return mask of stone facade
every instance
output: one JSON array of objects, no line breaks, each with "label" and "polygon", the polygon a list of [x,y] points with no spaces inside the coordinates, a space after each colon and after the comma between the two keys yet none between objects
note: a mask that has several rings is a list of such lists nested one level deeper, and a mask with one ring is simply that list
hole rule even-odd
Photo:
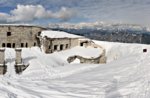
[{"label": "stone facade", "polygon": [[6,49],[2,48],[0,50],[0,64],[5,64],[5,59],[4,61],[5,55],[5,50]]},{"label": "stone facade", "polygon": [[0,47],[18,48],[28,47],[37,46],[39,42],[37,38],[38,35],[40,35],[41,31],[45,29],[45,28],[35,26],[15,25],[0,25]]},{"label": "stone facade", "polygon": [[51,38],[43,37],[45,38],[41,38],[41,43],[43,47],[43,49],[45,52],[46,53],[53,53],[55,51],[59,51],[69,49],[73,47],[80,45],[79,44],[78,38]]},{"label": "stone facade", "polygon": [[4,48],[6,47],[11,48],[15,48],[16,54],[16,65],[14,65],[17,73],[19,73],[26,69],[28,65],[24,65],[22,62],[21,52],[21,48],[27,47],[26,48],[34,46],[39,46],[40,44],[39,40],[37,36],[40,36],[42,30],[45,30],[45,28],[36,26],[22,25],[0,25],[0,49],[1,47],[0,52],[0,74],[5,74],[7,70],[7,66],[5,64],[5,59],[4,61],[5,56],[5,52],[4,54],[5,49]]},{"label": "stone facade", "polygon": [[0,75],[1,75],[5,74],[7,70],[7,66],[6,65],[2,65],[1,67],[0,65]]},{"label": "stone facade", "polygon": [[5,64],[5,58],[4,60],[5,56],[5,50],[6,49],[2,48],[0,50],[0,74],[5,74],[7,70],[7,66]]},{"label": "stone facade", "polygon": [[16,53],[16,64],[22,64],[22,60],[21,53],[22,49],[19,48],[18,50],[17,48],[15,49]]}]

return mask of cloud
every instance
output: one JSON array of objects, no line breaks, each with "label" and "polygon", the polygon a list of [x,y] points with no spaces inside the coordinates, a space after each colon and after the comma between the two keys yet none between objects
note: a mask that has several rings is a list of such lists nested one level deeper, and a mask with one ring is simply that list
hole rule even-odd
[{"label": "cloud", "polygon": [[75,17],[73,16],[77,14],[76,11],[68,8],[62,7],[60,11],[54,14],[54,17],[59,18],[65,20],[67,20],[73,17]]},{"label": "cloud", "polygon": [[0,13],[0,21],[13,22],[27,22],[32,21],[38,19],[57,19],[64,20],[66,21],[70,19],[76,15],[76,11],[72,10],[74,9],[65,8],[67,7],[62,7],[59,11],[55,12],[50,11],[52,10],[47,10],[41,5],[17,5],[16,9],[11,10],[10,13],[6,14],[8,13]]},{"label": "cloud", "polygon": [[6,20],[9,16],[9,14],[4,13],[0,12],[0,21]]}]

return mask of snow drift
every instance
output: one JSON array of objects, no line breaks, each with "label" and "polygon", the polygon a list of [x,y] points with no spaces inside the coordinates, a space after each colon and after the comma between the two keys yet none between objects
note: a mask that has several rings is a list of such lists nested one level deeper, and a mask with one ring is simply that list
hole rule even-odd
[{"label": "snow drift", "polygon": [[[150,54],[149,49],[150,51],[150,45],[130,44],[116,43],[106,42],[94,41],[99,44],[106,49],[106,53],[108,61],[108,64],[68,64],[65,59],[71,53],[75,53],[72,49],[65,52],[56,52],[52,54],[46,55],[45,53],[41,52],[39,48],[23,49],[23,54],[22,52],[24,62],[28,63],[29,61],[30,65],[21,75],[15,75],[9,76],[5,75],[0,77],[0,97],[3,98],[149,98],[150,96],[150,70],[149,72],[150,66]],[[12,50],[8,49],[12,54],[12,56],[7,56],[6,58],[12,57],[13,59],[13,54]],[[142,53],[145,48],[148,50],[146,53]]]}]

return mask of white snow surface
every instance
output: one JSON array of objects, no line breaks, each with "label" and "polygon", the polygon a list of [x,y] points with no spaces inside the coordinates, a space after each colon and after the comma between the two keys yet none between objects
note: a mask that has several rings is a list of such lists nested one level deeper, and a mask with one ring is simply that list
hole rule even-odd
[{"label": "white snow surface", "polygon": [[[11,74],[15,72],[12,66],[9,68],[9,72],[5,75],[0,77],[0,98],[150,98],[150,70],[149,72],[150,66],[150,45],[132,44],[117,43],[94,41],[98,44],[105,48],[108,60],[108,64],[68,64],[66,61],[66,56],[71,55],[70,51],[74,51],[73,49],[60,52],[56,52],[52,54],[46,54],[40,51],[40,49],[36,47],[29,49],[23,49],[22,53],[23,61],[26,63],[30,63],[30,65],[21,75]],[[14,50],[10,49],[6,49],[6,57],[7,61],[12,61],[7,63],[10,66],[15,60]],[[146,53],[142,53],[145,48],[148,50]]]},{"label": "white snow surface", "polygon": [[41,32],[41,36],[43,37],[47,36],[49,38],[80,38],[82,37],[77,35],[66,33],[68,32],[58,31],[49,30],[45,30]]}]

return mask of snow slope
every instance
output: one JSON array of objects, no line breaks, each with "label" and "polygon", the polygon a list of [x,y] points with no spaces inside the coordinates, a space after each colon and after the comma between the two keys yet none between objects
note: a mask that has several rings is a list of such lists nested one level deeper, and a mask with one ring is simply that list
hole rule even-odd
[{"label": "snow slope", "polygon": [[[47,55],[41,52],[39,48],[23,49],[23,59],[25,63],[30,63],[30,65],[21,75],[17,75],[8,77],[8,75],[0,76],[0,98],[149,98],[150,96],[150,70],[149,72],[150,66],[150,45],[130,44],[116,43],[106,42],[94,41],[99,44],[105,48],[108,58],[108,64],[68,64],[66,61],[65,56],[71,54],[68,52],[73,50],[67,50],[63,52],[57,52],[51,55]],[[148,53],[143,53],[142,51],[144,48],[148,49]],[[9,54],[5,57],[9,59]],[[13,51],[9,49],[5,51]]]}]

